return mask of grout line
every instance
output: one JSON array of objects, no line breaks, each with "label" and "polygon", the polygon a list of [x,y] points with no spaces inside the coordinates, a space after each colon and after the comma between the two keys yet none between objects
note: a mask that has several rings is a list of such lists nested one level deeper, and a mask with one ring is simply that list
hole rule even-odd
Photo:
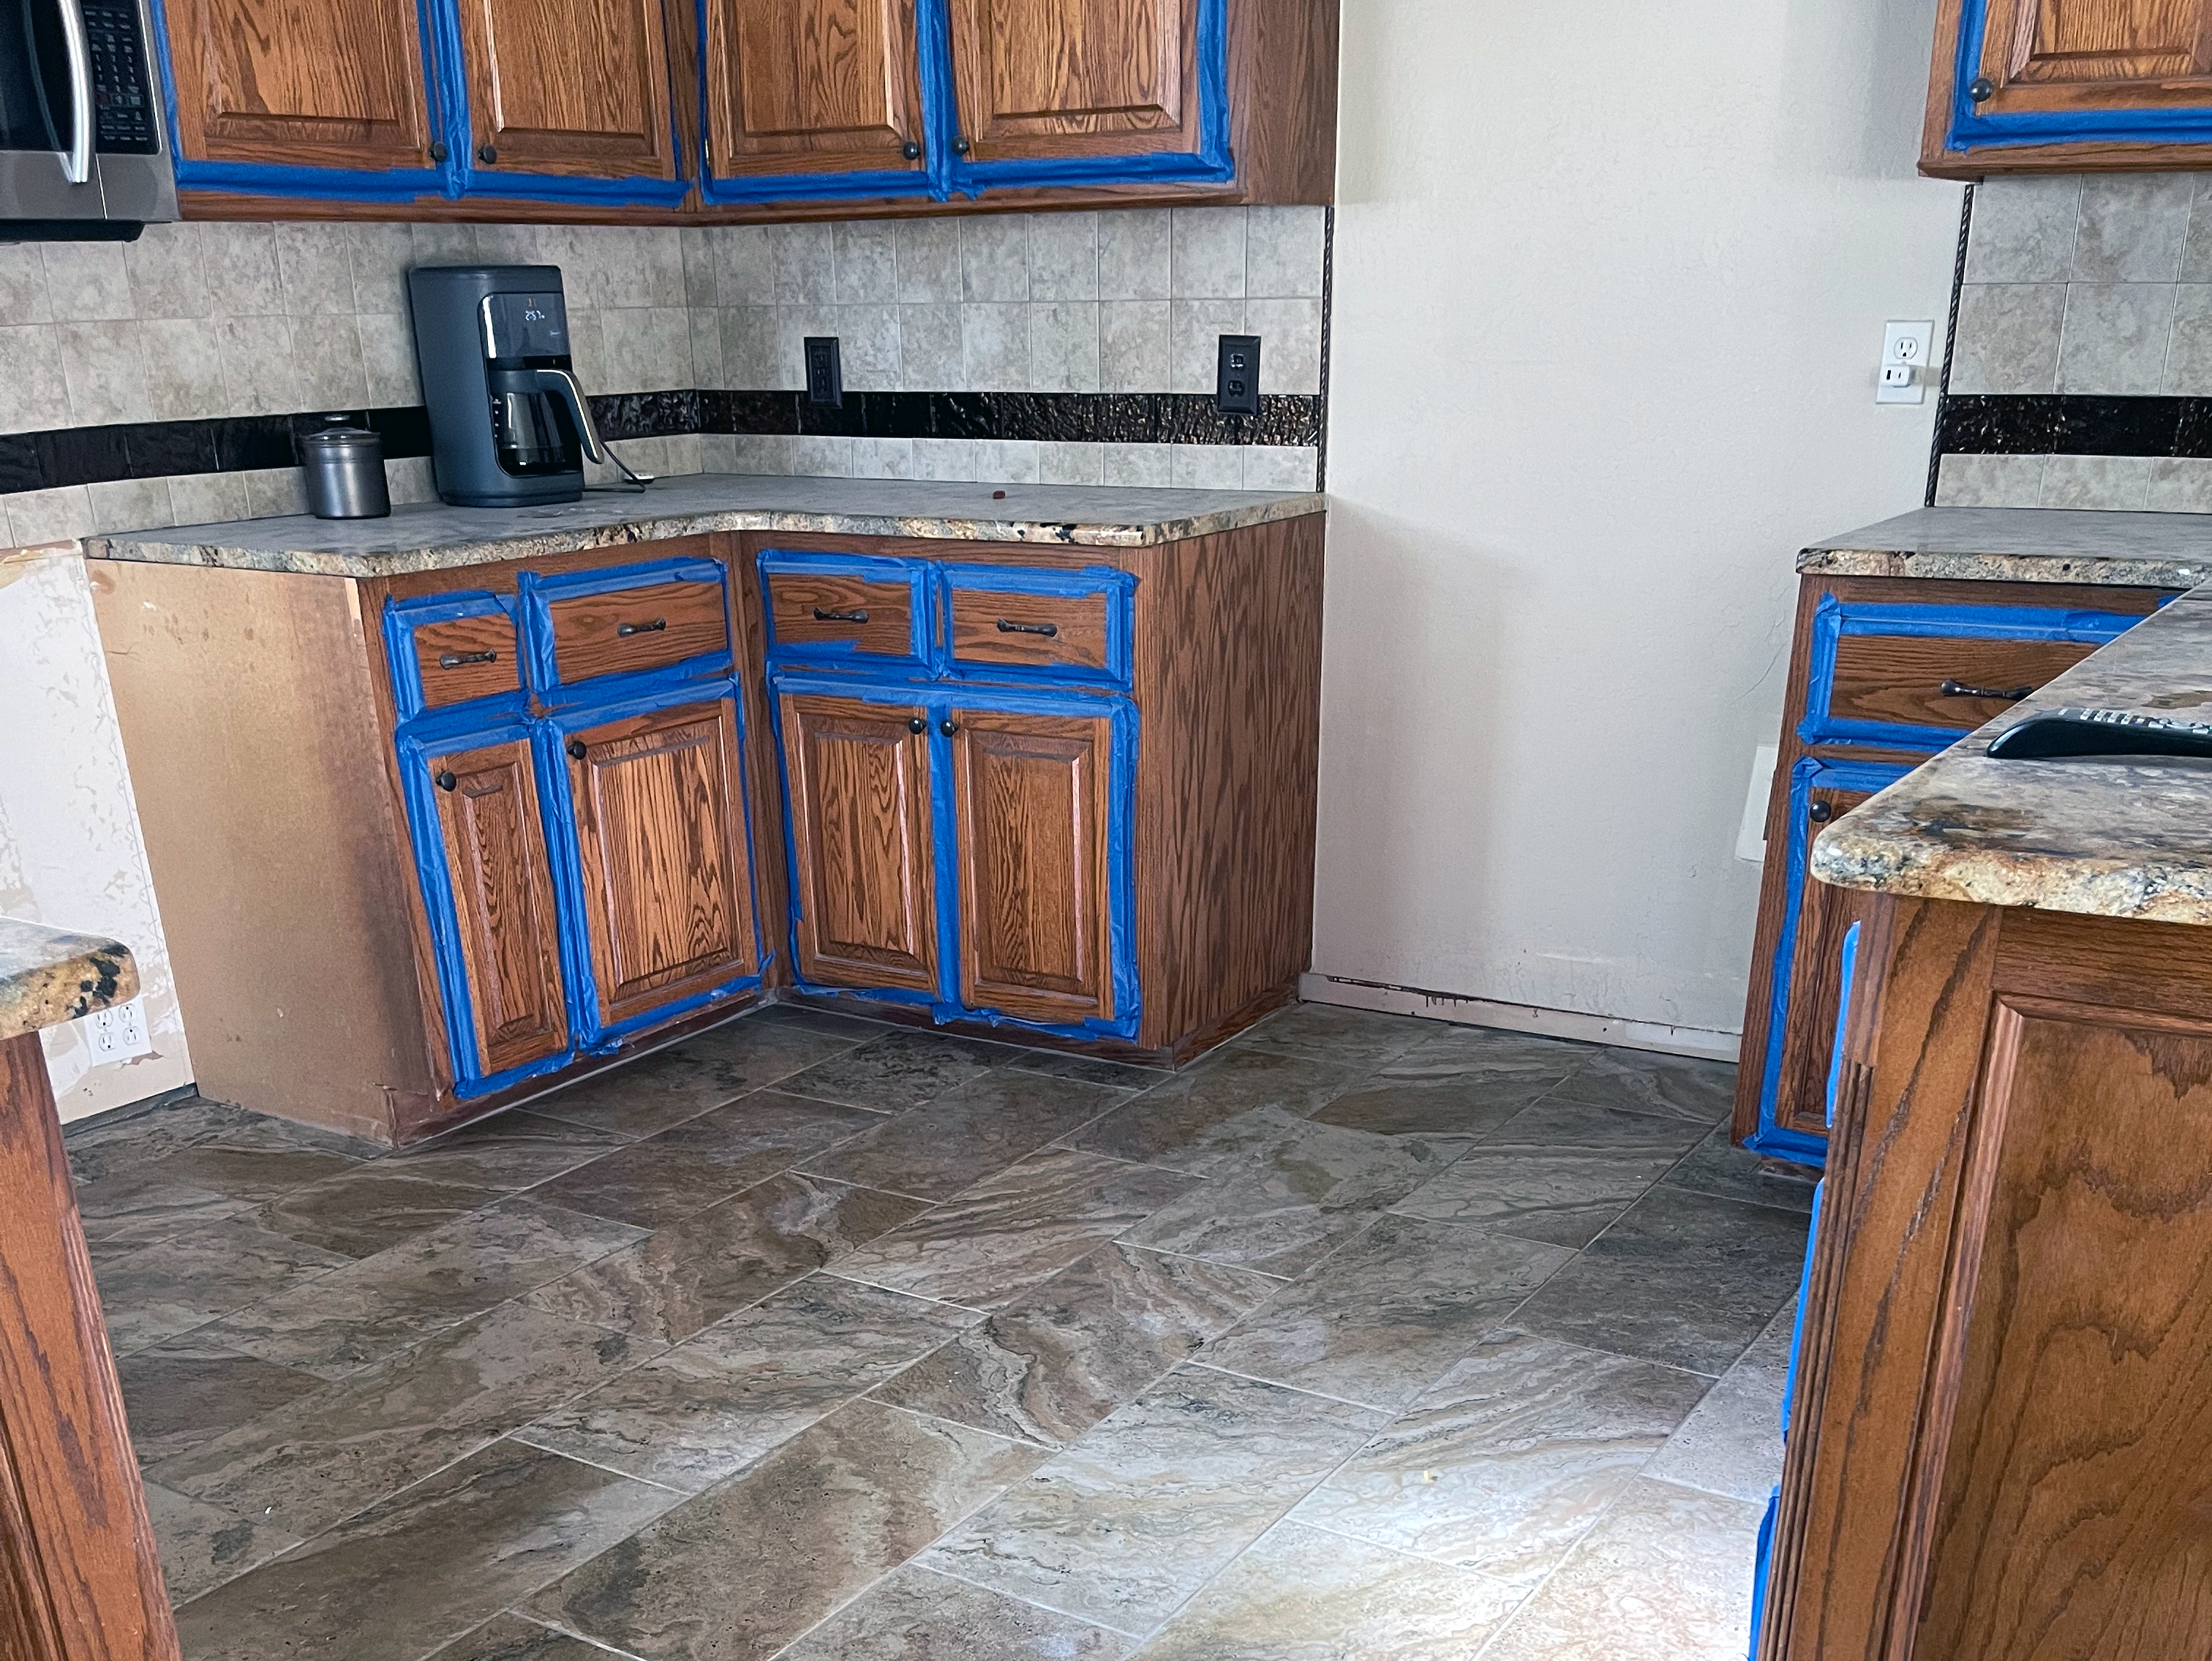
[{"label": "grout line", "polygon": [[[956,1573],[934,1563],[920,1563],[921,1551],[900,1567],[915,1568],[917,1572],[933,1574],[1091,1628],[1130,1639],[1140,1644],[1158,1627],[1139,1632],[1112,1626],[1091,1617],[1077,1616],[1030,1597]],[[923,1552],[933,1549],[953,1531],[949,1530],[922,1549]]]},{"label": "grout line", "polygon": [[[678,1495],[687,1500],[696,1497],[699,1490],[684,1489],[590,1459],[563,1448],[552,1446],[532,1440],[523,1433],[530,1428],[530,1423],[503,1433],[483,1446],[489,1446],[500,1440],[512,1441],[553,1457],[558,1458],[661,1491]],[[560,1403],[550,1409],[545,1411],[556,1411]]]},{"label": "grout line", "polygon": [[1395,1409],[1316,1390],[1308,1386],[1290,1385],[1279,1380],[1245,1373],[1194,1356],[1188,1357],[1176,1366],[1199,1367],[1224,1375],[1276,1388],[1370,1412],[1389,1415],[1390,1418],[1370,1433],[1368,1440],[1379,1434],[1405,1411],[1404,1408]]},{"label": "grout line", "polygon": [[[490,1618],[495,1620],[504,1617],[532,1625],[584,1644],[603,1653],[621,1658],[621,1661],[643,1661],[635,1652],[613,1647],[579,1630],[563,1626],[539,1616],[523,1613],[520,1607],[510,1607]],[[429,1652],[417,1661],[436,1661],[444,1652],[443,1648]],[[465,1638],[483,1628],[480,1626],[462,1636]]]}]

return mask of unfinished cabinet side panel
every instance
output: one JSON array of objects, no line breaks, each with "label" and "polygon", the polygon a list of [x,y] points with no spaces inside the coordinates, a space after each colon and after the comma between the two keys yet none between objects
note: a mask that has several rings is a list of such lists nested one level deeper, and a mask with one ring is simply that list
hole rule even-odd
[{"label": "unfinished cabinet side panel", "polygon": [[391,797],[355,585],[348,579],[97,561],[88,567],[131,775],[203,1094],[382,1141],[434,1093],[408,924],[410,909],[404,840]]}]

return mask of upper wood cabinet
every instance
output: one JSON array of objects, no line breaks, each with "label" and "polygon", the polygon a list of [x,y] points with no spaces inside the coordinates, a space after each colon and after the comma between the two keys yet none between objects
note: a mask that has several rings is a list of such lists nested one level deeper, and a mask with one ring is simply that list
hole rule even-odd
[{"label": "upper wood cabinet", "polygon": [[1969,178],[1996,172],[2143,167],[2170,168],[2212,165],[2212,0],[1942,0],[1921,170],[1941,176]]},{"label": "upper wood cabinet", "polygon": [[1198,0],[951,0],[951,42],[960,136],[973,162],[1200,149],[1202,110],[1197,74],[1200,45]]},{"label": "upper wood cabinet", "polygon": [[428,169],[432,139],[413,0],[172,0],[167,9],[168,52],[175,82],[175,153],[179,157],[267,167],[353,169]]},{"label": "upper wood cabinet", "polygon": [[660,0],[461,0],[473,160],[485,168],[610,178],[642,175],[672,180],[677,167],[669,111],[670,90]]},{"label": "upper wood cabinet", "polygon": [[879,170],[921,173],[927,165],[914,0],[707,0],[702,70],[710,155],[715,173],[726,176]]}]

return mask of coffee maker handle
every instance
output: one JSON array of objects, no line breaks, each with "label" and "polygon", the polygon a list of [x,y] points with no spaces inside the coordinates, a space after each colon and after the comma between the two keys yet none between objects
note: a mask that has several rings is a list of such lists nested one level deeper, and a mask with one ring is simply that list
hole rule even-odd
[{"label": "coffee maker handle", "polygon": [[586,457],[595,464],[604,464],[607,457],[589,409],[588,403],[572,372],[561,369],[540,369],[536,372],[540,389],[565,401]]}]

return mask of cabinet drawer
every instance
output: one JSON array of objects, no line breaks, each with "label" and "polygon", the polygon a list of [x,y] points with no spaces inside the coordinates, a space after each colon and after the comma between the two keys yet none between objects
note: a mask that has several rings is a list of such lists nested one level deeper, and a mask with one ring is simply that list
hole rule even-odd
[{"label": "cabinet drawer", "polygon": [[1110,568],[1072,572],[976,566],[951,566],[943,568],[947,645],[954,667],[1127,683],[1129,676],[1129,603],[1134,579]]},{"label": "cabinet drawer", "polygon": [[2141,620],[2130,614],[1996,607],[1876,606],[1828,599],[1816,609],[1806,712],[1798,736],[1808,743],[1855,742],[1940,749],[1984,724]]},{"label": "cabinet drawer", "polygon": [[697,658],[719,657],[728,650],[726,612],[721,583],[678,580],[607,592],[584,594],[552,600],[548,606],[553,651],[560,682],[565,685],[609,675],[636,673],[670,667]]},{"label": "cabinet drawer", "polygon": [[515,621],[510,605],[492,593],[477,592],[387,603],[385,621],[386,652],[397,711],[402,720],[435,709],[491,699],[520,704],[522,682]]},{"label": "cabinet drawer", "polygon": [[763,570],[773,647],[784,656],[820,659],[852,658],[913,663],[922,658],[921,570],[905,562],[867,556],[778,558],[772,553],[763,555]]}]

